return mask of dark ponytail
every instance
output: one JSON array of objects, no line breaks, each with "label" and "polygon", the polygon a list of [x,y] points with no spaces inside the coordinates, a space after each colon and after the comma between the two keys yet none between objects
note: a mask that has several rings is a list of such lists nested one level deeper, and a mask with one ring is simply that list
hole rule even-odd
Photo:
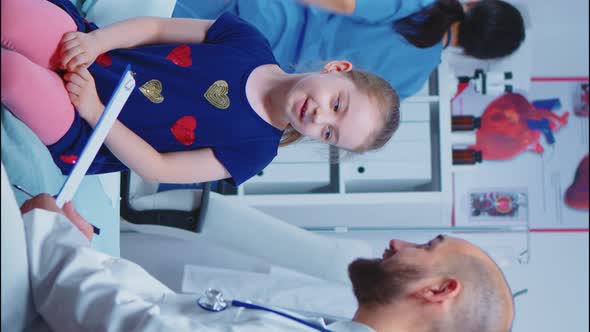
[{"label": "dark ponytail", "polygon": [[434,3],[413,14],[394,22],[393,27],[396,32],[404,36],[408,42],[419,48],[426,48],[440,43],[444,35],[453,23],[460,22],[457,39],[459,47],[463,48],[464,54],[481,59],[492,59],[509,55],[516,51],[525,39],[525,26],[523,18],[519,10],[512,5],[502,0],[482,0],[476,2],[464,13],[461,3],[456,0],[436,0]]},{"label": "dark ponytail", "polygon": [[433,3],[425,7],[421,10],[413,14],[394,22],[393,27],[396,32],[404,36],[407,41],[419,48],[427,48],[440,43],[444,35],[454,22],[462,21],[465,17],[462,5],[458,0],[438,0]]},{"label": "dark ponytail", "polygon": [[524,20],[519,10],[512,5],[504,1],[498,0],[483,0],[477,2],[467,10],[465,19],[460,25],[458,33],[458,46],[463,48],[465,54],[480,59],[490,59],[503,57],[512,54],[521,45],[525,38],[525,25]]}]

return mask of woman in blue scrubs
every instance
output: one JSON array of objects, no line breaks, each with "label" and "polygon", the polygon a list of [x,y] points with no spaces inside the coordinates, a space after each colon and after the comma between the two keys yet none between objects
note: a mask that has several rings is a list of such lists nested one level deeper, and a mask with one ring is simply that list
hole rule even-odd
[{"label": "woman in blue scrubs", "polygon": [[230,11],[256,26],[268,39],[277,60],[285,70],[293,72],[309,70],[322,65],[322,61],[339,58],[350,59],[356,67],[376,74],[388,80],[402,99],[415,94],[427,80],[432,71],[439,65],[443,48],[449,45],[463,48],[465,54],[483,59],[497,58],[513,53],[524,39],[524,22],[518,10],[508,3],[498,0],[484,0],[467,4],[463,7],[458,0],[298,0],[210,0],[204,1],[178,0],[173,16],[184,17],[215,18],[225,11]]}]

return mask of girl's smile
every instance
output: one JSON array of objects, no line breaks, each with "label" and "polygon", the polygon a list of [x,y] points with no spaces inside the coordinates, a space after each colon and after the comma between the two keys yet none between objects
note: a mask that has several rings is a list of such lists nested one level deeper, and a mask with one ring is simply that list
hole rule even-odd
[{"label": "girl's smile", "polygon": [[306,98],[301,106],[299,110],[299,120],[303,123],[304,121],[307,109],[308,103],[309,98]]}]

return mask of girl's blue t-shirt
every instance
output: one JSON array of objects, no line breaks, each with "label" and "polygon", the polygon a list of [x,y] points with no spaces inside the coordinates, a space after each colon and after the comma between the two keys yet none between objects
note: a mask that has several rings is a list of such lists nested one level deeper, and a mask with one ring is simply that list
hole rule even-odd
[{"label": "girl's blue t-shirt", "polygon": [[441,61],[442,47],[441,43],[428,48],[417,48],[394,30],[393,25],[395,21],[417,12],[432,4],[435,0],[356,0],[355,12],[350,15],[334,14],[324,10],[303,5],[295,0],[210,0],[204,1],[178,0],[172,16],[179,17],[214,18],[226,11],[232,12],[257,27],[269,41],[276,58],[283,69],[293,72],[314,71],[320,69],[325,61],[334,60],[350,60],[356,68],[374,73],[387,80],[403,99],[417,93]]},{"label": "girl's blue t-shirt", "polygon": [[[106,104],[127,64],[131,64],[136,80],[136,87],[119,116],[120,121],[159,152],[184,151],[211,147],[216,158],[221,162],[231,175],[230,181],[238,185],[255,175],[268,165],[276,155],[282,132],[261,118],[249,105],[245,92],[246,82],[251,72],[258,66],[276,63],[268,42],[256,28],[234,15],[228,13],[219,17],[210,28],[205,41],[198,44],[177,44],[155,45],[113,50],[101,55],[89,69],[95,80],[98,93],[102,102]],[[72,127],[62,139],[49,147],[55,161],[64,173],[68,173],[90,135],[92,128],[76,114]],[[103,145],[90,169],[89,174],[119,171],[127,168]],[[78,16],[75,19],[81,31],[91,31],[97,27]]]}]

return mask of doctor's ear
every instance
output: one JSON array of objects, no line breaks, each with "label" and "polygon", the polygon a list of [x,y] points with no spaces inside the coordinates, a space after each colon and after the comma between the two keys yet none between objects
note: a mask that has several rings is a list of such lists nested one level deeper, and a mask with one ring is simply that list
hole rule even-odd
[{"label": "doctor's ear", "polygon": [[331,61],[327,63],[324,67],[322,71],[322,73],[344,72],[350,72],[353,68],[353,67],[352,63],[346,60],[338,60],[334,61]]},{"label": "doctor's ear", "polygon": [[462,285],[460,281],[456,279],[450,278],[445,278],[443,279],[432,283],[428,286],[421,289],[414,293],[416,297],[428,302],[435,303],[440,303],[452,299],[456,297],[461,293],[462,289]]}]

